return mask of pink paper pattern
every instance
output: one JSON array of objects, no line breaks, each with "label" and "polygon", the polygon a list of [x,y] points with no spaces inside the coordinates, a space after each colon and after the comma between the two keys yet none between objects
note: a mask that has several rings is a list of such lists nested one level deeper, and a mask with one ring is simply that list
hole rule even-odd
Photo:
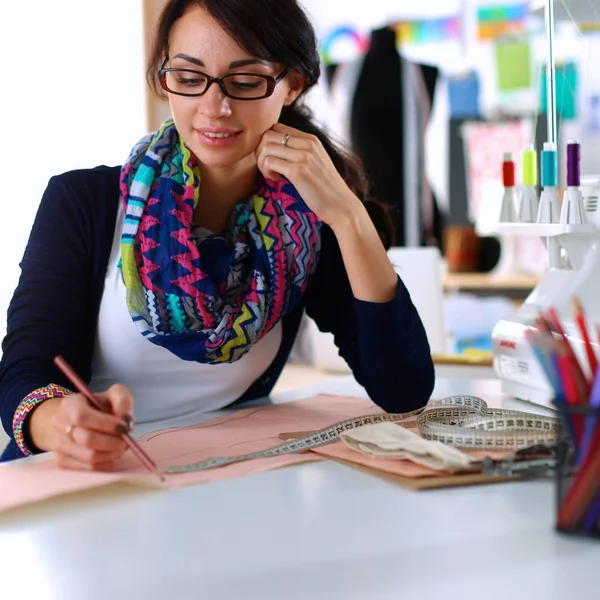
[{"label": "pink paper pattern", "polygon": [[[327,395],[313,397],[293,402],[246,409],[190,427],[164,430],[148,434],[139,440],[143,448],[161,466],[193,463],[210,458],[237,455],[265,449],[281,444],[280,434],[286,432],[313,431],[349,418],[383,412],[368,399]],[[125,455],[120,472],[111,473],[93,473],[63,470],[56,466],[53,460],[41,460],[0,466],[0,512],[60,495],[96,488],[123,481],[154,486],[160,489],[177,488],[255,474],[294,464],[337,458],[408,477],[426,477],[442,473],[407,461],[375,459],[354,451],[340,442],[320,448],[316,451],[245,461],[210,470],[174,475],[166,475],[166,482],[161,484],[143,468],[131,453]],[[470,453],[482,455],[491,453]]]},{"label": "pink paper pattern", "polygon": [[[293,402],[241,410],[230,415],[185,428],[164,430],[148,434],[139,440],[146,452],[161,466],[192,463],[208,458],[234,455],[266,449],[282,443],[278,436],[281,432],[315,430],[344,419],[367,414],[383,412],[368,399],[323,395]],[[136,458],[130,453],[125,456],[120,471],[113,473],[91,473],[59,469],[52,460],[25,462],[0,467],[0,512],[56,496],[126,481],[165,488],[177,488],[259,473],[289,465],[307,462],[325,460],[324,456],[309,452],[235,463],[213,470],[166,476],[166,482],[161,485],[140,466]]]}]

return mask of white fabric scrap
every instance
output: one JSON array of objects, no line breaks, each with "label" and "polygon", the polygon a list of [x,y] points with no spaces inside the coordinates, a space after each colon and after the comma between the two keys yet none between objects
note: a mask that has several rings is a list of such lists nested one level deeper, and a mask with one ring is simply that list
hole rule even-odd
[{"label": "white fabric scrap", "polygon": [[350,448],[371,457],[378,458],[408,460],[435,470],[454,472],[470,469],[475,459],[451,446],[435,441],[426,440],[398,424],[387,422],[367,425],[340,433],[340,439]]}]

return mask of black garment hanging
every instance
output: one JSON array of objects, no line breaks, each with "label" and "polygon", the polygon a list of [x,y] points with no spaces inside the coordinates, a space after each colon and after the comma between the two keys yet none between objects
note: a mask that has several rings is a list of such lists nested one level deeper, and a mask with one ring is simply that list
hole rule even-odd
[{"label": "black garment hanging", "polygon": [[[396,229],[395,245],[441,245],[442,217],[424,175],[424,131],[435,91],[438,68],[410,63],[399,54],[396,43],[396,32],[389,27],[372,31],[369,48],[365,55],[353,98],[350,119],[350,134],[352,147],[362,161],[374,197],[392,207]],[[410,219],[418,221],[419,230],[415,236],[411,229]],[[411,180],[414,185],[406,185]]]}]

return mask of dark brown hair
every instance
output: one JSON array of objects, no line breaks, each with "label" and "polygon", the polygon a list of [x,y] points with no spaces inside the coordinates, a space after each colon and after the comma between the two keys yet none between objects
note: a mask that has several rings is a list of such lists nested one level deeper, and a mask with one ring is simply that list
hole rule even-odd
[{"label": "dark brown hair", "polygon": [[202,6],[241,47],[255,57],[279,63],[301,74],[305,80],[302,94],[292,105],[283,107],[279,122],[316,136],[320,140],[339,173],[349,187],[365,204],[386,248],[393,244],[394,236],[393,224],[386,207],[368,197],[368,186],[359,161],[355,155],[335,144],[326,132],[315,124],[310,111],[300,100],[317,82],[320,76],[320,63],[315,32],[308,18],[296,0],[168,0],[162,10],[157,23],[146,75],[149,85],[157,96],[163,95],[158,78],[158,71],[168,53],[170,32],[175,22],[184,15],[190,6]]}]

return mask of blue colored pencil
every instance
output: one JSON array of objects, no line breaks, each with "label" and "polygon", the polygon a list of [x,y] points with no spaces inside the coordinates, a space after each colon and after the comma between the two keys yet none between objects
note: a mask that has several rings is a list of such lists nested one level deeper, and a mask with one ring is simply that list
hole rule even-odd
[{"label": "blue colored pencil", "polygon": [[[538,325],[542,331],[536,331],[530,328],[525,332],[525,336],[530,345],[535,356],[542,368],[553,390],[555,402],[558,406],[563,408],[567,406],[567,395],[561,375],[560,359],[556,350],[559,344],[553,337],[551,332],[544,322],[539,322]],[[576,438],[571,415],[565,410],[561,410],[563,423],[573,444],[576,445]]]},{"label": "blue colored pencil", "polygon": [[589,400],[589,406],[592,413],[586,417],[581,445],[578,452],[577,461],[579,467],[590,450],[598,424],[598,418],[597,413],[600,408],[600,366],[596,371]]},{"label": "blue colored pencil", "polygon": [[583,520],[582,526],[585,531],[592,532],[597,526],[598,520],[600,517],[600,494],[592,503],[589,510]]}]

